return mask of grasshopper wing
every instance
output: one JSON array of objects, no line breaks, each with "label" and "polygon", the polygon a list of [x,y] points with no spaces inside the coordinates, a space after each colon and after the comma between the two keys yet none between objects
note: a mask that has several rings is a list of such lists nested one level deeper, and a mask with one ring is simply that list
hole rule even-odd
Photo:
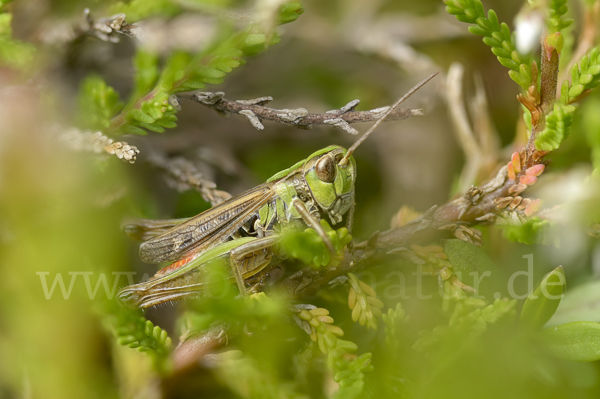
[{"label": "grasshopper wing", "polygon": [[232,198],[186,221],[171,228],[160,235],[140,244],[140,258],[144,261],[150,263],[157,263],[177,260],[190,253],[206,250],[225,241],[242,226],[242,224],[254,216],[257,211],[276,195],[272,189],[272,183],[265,183]]},{"label": "grasshopper wing", "polygon": [[173,227],[189,220],[189,218],[184,218],[180,219],[162,219],[158,220],[152,219],[139,219],[127,220],[121,227],[124,232],[132,239],[139,241],[146,241],[150,239],[161,235]]}]

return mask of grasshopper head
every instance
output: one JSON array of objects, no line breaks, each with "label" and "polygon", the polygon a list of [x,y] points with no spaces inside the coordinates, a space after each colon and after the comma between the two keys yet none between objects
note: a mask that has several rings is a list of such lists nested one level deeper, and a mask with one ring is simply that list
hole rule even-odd
[{"label": "grasshopper head", "polygon": [[353,156],[348,157],[348,162],[344,165],[339,164],[346,154],[347,150],[338,146],[330,146],[311,155],[307,160],[303,168],[303,174],[310,189],[314,199],[318,206],[330,215],[331,219],[336,223],[341,222],[344,214],[351,208],[354,202],[354,185],[356,178],[356,166]]},{"label": "grasshopper head", "polygon": [[343,215],[351,209],[354,203],[354,185],[356,177],[356,164],[352,155],[356,148],[370,136],[380,123],[390,115],[398,106],[438,73],[434,73],[416,85],[384,112],[370,129],[347,150],[338,146],[330,146],[311,155],[304,164],[303,173],[307,183],[318,206],[328,214],[334,224],[342,221]]}]

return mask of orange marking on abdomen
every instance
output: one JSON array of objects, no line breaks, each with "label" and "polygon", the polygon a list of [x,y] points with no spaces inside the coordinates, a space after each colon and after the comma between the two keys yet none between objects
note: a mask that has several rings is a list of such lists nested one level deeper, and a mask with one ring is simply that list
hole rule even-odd
[{"label": "orange marking on abdomen", "polygon": [[188,264],[195,259],[198,255],[198,253],[192,253],[171,264],[158,271],[155,276],[161,275],[161,276],[172,272]]}]

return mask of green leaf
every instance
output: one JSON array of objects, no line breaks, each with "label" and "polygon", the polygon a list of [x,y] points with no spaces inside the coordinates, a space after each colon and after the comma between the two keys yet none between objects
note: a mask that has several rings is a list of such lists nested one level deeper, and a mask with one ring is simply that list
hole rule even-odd
[{"label": "green leaf", "polygon": [[561,301],[556,312],[546,325],[551,326],[578,321],[600,322],[600,280],[594,280],[569,290]]},{"label": "green leaf", "polygon": [[0,13],[0,36],[5,36],[10,37],[12,34],[11,24],[12,18],[12,14],[8,13]]},{"label": "green leaf", "polygon": [[122,13],[126,14],[129,22],[131,23],[146,19],[152,16],[159,16],[165,18],[174,16],[184,11],[176,1],[168,0],[134,0],[128,3],[119,2],[112,6],[108,15]]},{"label": "green leaf", "polygon": [[132,109],[128,111],[127,116],[140,122],[147,123],[152,123],[156,120],[155,119],[141,110],[137,108],[132,108]]},{"label": "green leaf", "polygon": [[79,117],[82,127],[101,130],[109,126],[111,118],[121,109],[123,105],[119,100],[119,95],[112,87],[108,86],[104,80],[99,75],[91,75],[85,79],[81,85],[78,99],[80,112]]},{"label": "green leaf", "polygon": [[155,132],[161,133],[165,131],[165,129],[157,123],[140,123],[139,126]]},{"label": "green leaf", "polygon": [[202,81],[198,79],[190,79],[183,83],[177,90],[177,92],[182,91],[191,91],[199,89],[206,87],[205,82]]},{"label": "green leaf", "polygon": [[591,90],[597,88],[600,84],[600,48],[595,47],[587,54],[582,57],[571,69],[571,83],[567,83],[568,91],[564,89],[565,84],[563,82],[563,86],[561,89],[561,104],[571,104],[582,94],[587,90]]},{"label": "green leaf", "polygon": [[400,343],[403,338],[405,327],[405,323],[407,323],[408,319],[404,310],[400,302],[399,301],[394,309],[390,308],[387,313],[382,314],[382,319],[385,325],[385,340],[386,346],[390,348],[396,354],[399,350]]},{"label": "green leaf", "polygon": [[586,321],[578,321],[549,328],[542,331],[541,336],[543,340],[556,355],[565,359],[580,361],[593,361],[600,360],[600,324]]},{"label": "green leaf", "polygon": [[17,68],[23,67],[30,63],[33,59],[36,48],[31,44],[5,37],[0,37],[0,66],[2,64]]},{"label": "green leaf", "polygon": [[594,96],[587,101],[582,106],[583,108],[580,113],[582,121],[582,130],[586,132],[586,138],[589,145],[592,149],[592,161],[595,168],[600,168],[600,113],[596,111],[600,108],[600,98]]},{"label": "green leaf", "polygon": [[486,279],[479,279],[484,273],[496,271],[497,267],[487,254],[482,248],[470,243],[457,239],[452,239],[444,241],[444,250],[458,279],[462,282],[477,289],[476,285],[479,285],[479,281],[486,282]]},{"label": "green leaf", "polygon": [[246,36],[244,42],[244,46],[251,46],[264,45],[266,42],[266,35],[262,33],[251,33]]},{"label": "green leaf", "polygon": [[581,95],[585,89],[585,86],[582,84],[576,84],[571,87],[568,92],[570,98],[575,98]]},{"label": "green leaf", "polygon": [[548,245],[552,244],[554,238],[552,228],[556,225],[554,223],[536,216],[529,219],[524,223],[520,225],[505,224],[500,226],[502,230],[504,237],[510,241],[517,242],[528,245],[539,244]]},{"label": "green leaf", "polygon": [[364,353],[353,360],[343,365],[343,370],[338,372],[334,376],[334,380],[339,382],[340,390],[335,394],[334,398],[348,399],[364,397],[362,393],[364,386],[364,373],[373,371],[374,367],[371,363],[372,353]]},{"label": "green leaf", "polygon": [[566,28],[572,24],[573,19],[564,19],[563,17],[568,11],[567,0],[551,0],[549,5],[548,14],[548,32],[552,33],[560,31]]},{"label": "green leaf", "polygon": [[302,2],[298,1],[291,1],[284,4],[280,7],[280,12],[278,16],[278,25],[286,24],[295,21],[304,11],[302,4]]},{"label": "green leaf", "polygon": [[12,38],[12,29],[11,25],[12,19],[12,14],[3,9],[3,5],[10,1],[0,1],[0,66],[5,65],[16,68],[22,68],[31,63],[36,49],[32,44],[20,41]]},{"label": "green leaf", "polygon": [[[318,233],[313,228],[308,228],[303,231],[299,231],[295,229],[289,229],[283,232],[279,247],[279,251],[286,257],[299,260],[304,263],[316,267],[320,267],[324,266],[335,267],[340,259],[331,259],[331,255]],[[320,223],[331,242],[337,252],[341,252],[343,249],[352,239],[345,226],[337,230],[333,230],[326,221],[322,219]]]},{"label": "green leaf", "polygon": [[538,150],[547,151],[552,151],[560,147],[561,143],[569,134],[573,119],[573,115],[576,107],[572,105],[564,105],[560,103],[556,103],[553,110],[545,117],[546,125],[544,129],[535,140],[535,145]]},{"label": "green leaf", "polygon": [[159,83],[157,85],[158,89],[162,91],[169,92],[176,82],[184,77],[186,68],[188,67],[191,61],[191,56],[184,52],[178,51],[180,52],[175,52],[167,59],[165,67],[160,77]]},{"label": "green leaf", "polygon": [[[470,340],[486,331],[489,325],[498,323],[504,320],[510,320],[514,319],[515,313],[516,300],[496,299],[493,304],[487,305],[484,300],[470,297],[466,297],[457,301],[452,315],[447,326],[437,326],[431,331],[424,330],[413,346],[414,349],[420,352],[432,353],[436,350],[447,348],[451,348],[456,344],[457,339],[462,341],[467,335]],[[447,281],[445,285],[451,285]]]},{"label": "green leaf", "polygon": [[146,130],[140,128],[136,126],[129,124],[127,124],[122,127],[122,133],[125,134],[130,134],[145,135],[147,134]]},{"label": "green leaf", "polygon": [[524,76],[518,72],[512,70],[508,72],[510,78],[522,87],[526,87],[531,83],[531,79]]},{"label": "green leaf", "polygon": [[178,125],[174,122],[169,120],[163,119],[159,119],[156,123],[160,126],[164,127],[165,128],[173,128],[177,126]]},{"label": "green leaf", "polygon": [[492,10],[488,10],[487,18],[481,0],[444,0],[447,12],[455,16],[459,21],[471,24],[468,29],[471,33],[482,36],[485,44],[492,47],[492,51],[497,57],[499,62],[504,66],[510,69],[509,76],[526,91],[531,83],[531,58],[517,54],[512,35],[509,28],[505,23],[499,24],[496,13]]},{"label": "green leaf", "polygon": [[130,102],[136,100],[152,90],[152,89],[156,84],[159,76],[158,63],[159,59],[157,55],[147,51],[146,52],[141,46],[137,51],[133,61],[135,73],[134,78],[135,84],[133,93],[132,93]]},{"label": "green leaf", "polygon": [[116,301],[107,301],[98,308],[99,312],[104,315],[104,319],[106,327],[111,330],[116,336],[118,343],[148,354],[152,359],[155,367],[158,371],[165,372],[168,368],[168,357],[170,353],[171,341],[166,331],[157,326],[145,318],[140,311],[126,308]]},{"label": "green leaf", "polygon": [[566,283],[563,266],[559,266],[544,277],[538,287],[529,294],[522,309],[520,317],[521,323],[533,328],[542,328],[550,319],[556,311],[562,298]]},{"label": "green leaf", "polygon": [[[268,35],[261,31],[257,25],[250,24],[238,32],[232,23],[222,23],[212,42],[194,54],[183,51],[175,51],[169,56],[161,73],[158,72],[158,57],[142,49],[137,52],[134,62],[135,73],[135,86],[128,104],[119,116],[113,119],[113,124],[108,126],[112,132],[132,131],[124,125],[132,125],[159,132],[175,126],[174,120],[167,118],[176,112],[167,100],[169,96],[176,93],[204,88],[206,84],[221,84],[226,74],[245,62],[243,56],[260,52],[279,41],[279,36],[276,31]],[[169,0],[148,0],[147,5],[148,10],[144,10],[145,1],[135,0],[127,5],[120,4],[114,11],[128,13],[133,12],[136,17],[143,15],[147,16],[159,13],[179,12],[179,6]],[[296,18],[303,10],[300,2],[290,2],[283,5],[282,11],[285,15],[284,19],[288,22]]]}]

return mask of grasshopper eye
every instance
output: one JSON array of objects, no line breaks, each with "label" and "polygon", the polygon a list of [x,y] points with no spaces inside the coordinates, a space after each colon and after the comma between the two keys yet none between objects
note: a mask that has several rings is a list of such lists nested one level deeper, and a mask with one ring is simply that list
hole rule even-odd
[{"label": "grasshopper eye", "polygon": [[332,157],[328,156],[324,156],[317,162],[315,168],[317,177],[322,181],[327,183],[331,183],[335,180],[336,176],[336,166],[334,161]]}]

